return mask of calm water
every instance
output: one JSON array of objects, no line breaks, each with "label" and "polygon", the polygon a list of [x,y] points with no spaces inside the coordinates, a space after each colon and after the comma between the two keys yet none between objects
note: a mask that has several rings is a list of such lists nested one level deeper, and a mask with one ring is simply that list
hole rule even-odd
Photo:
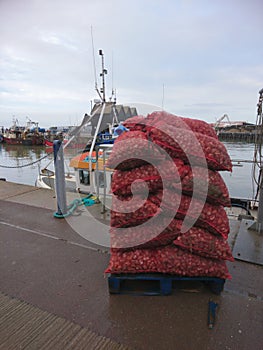
[{"label": "calm water", "polygon": [[[30,185],[34,185],[40,170],[49,164],[48,169],[54,169],[53,162],[53,152],[52,148],[48,148],[44,146],[18,146],[14,145],[0,144],[0,178],[4,178],[8,181],[17,183]],[[66,150],[64,156],[66,165],[69,161],[72,156],[76,155],[77,150]],[[46,158],[40,161],[29,166],[22,167],[23,165],[27,165],[32,163],[46,156]],[[66,166],[65,171],[71,170]]]},{"label": "calm water", "polygon": [[[232,173],[226,172],[220,172],[225,181],[228,187],[231,197],[244,198],[253,198],[252,170],[252,163],[241,163],[240,166],[233,166],[233,169]],[[241,160],[248,160],[252,161],[254,153],[254,144],[242,143],[224,143],[232,160],[240,159]],[[233,165],[238,164],[235,162],[233,162]]]},{"label": "calm water", "polygon": [[[35,147],[17,146],[8,145],[4,144],[0,144],[0,178],[6,178],[7,181],[24,184],[34,185],[39,171],[38,163],[27,167],[19,167],[22,165],[28,164],[46,155],[48,155],[46,147],[39,146]],[[227,172],[221,172],[222,175],[229,189],[230,195],[234,197],[252,198],[253,190],[251,176],[252,165],[248,163],[242,163],[241,167],[234,166],[231,174]],[[232,159],[252,160],[253,158],[254,145],[245,143],[225,143],[227,149]],[[40,167],[43,168],[51,161],[52,165],[52,152],[48,157],[40,162]],[[65,154],[65,159],[67,162],[69,158],[76,154],[76,151],[67,150]],[[18,168],[3,168],[2,166],[15,166]]]}]

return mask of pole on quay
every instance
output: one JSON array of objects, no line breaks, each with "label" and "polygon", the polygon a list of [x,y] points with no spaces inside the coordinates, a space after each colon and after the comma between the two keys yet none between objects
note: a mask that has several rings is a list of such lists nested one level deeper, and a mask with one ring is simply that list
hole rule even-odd
[{"label": "pole on quay", "polygon": [[[260,153],[259,151],[260,157],[259,161],[260,163],[260,178],[258,186],[259,186],[259,204],[258,208],[257,219],[249,228],[251,230],[256,230],[259,235],[263,235],[263,170],[261,154],[261,150],[262,134],[261,134],[257,136],[256,140],[256,141],[260,142]],[[259,117],[261,132],[262,130],[262,121],[263,113],[262,115],[263,94],[263,87],[259,92],[259,101],[257,105],[258,109],[258,119]],[[260,140],[257,140],[258,136]]]},{"label": "pole on quay", "polygon": [[61,140],[55,140],[53,143],[54,160],[55,172],[55,186],[57,202],[57,211],[56,215],[59,216],[64,217],[65,214],[67,214],[66,192],[65,185],[65,180],[64,159],[63,148]]}]

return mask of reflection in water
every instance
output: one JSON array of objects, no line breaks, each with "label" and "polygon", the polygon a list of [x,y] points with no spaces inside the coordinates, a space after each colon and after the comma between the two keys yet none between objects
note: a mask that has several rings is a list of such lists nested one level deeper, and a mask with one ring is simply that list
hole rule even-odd
[{"label": "reflection in water", "polygon": [[[47,154],[46,152],[46,148],[41,146],[24,146],[14,145],[0,144],[0,178],[6,178],[7,181],[25,184],[34,185],[38,174],[38,164],[34,164],[23,168],[23,165],[29,164],[42,157]],[[44,162],[47,162],[46,158]]]},{"label": "reflection in water", "polygon": [[45,148],[41,147],[26,146],[12,145],[3,144],[2,146],[3,146],[5,152],[8,153],[8,158],[28,158],[32,160],[35,159],[42,157],[45,153]]}]

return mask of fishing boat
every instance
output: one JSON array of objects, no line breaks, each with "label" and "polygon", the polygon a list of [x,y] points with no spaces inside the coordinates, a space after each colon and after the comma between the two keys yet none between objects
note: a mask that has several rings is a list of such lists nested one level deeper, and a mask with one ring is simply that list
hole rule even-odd
[{"label": "fishing boat", "polygon": [[[70,149],[84,149],[86,147],[87,141],[87,139],[85,143],[85,141],[81,142],[76,142],[78,143],[71,142],[69,146],[67,147]],[[53,140],[52,141],[46,138],[44,140],[44,145],[47,147],[53,147],[53,141],[58,139],[56,138]],[[66,145],[68,142],[70,138],[67,136],[65,136],[62,140],[63,145]]]},{"label": "fishing boat", "polygon": [[85,152],[82,154],[71,159],[69,166],[73,168],[74,172],[76,187],[76,191],[80,193],[96,194],[98,198],[102,196],[111,196],[111,179],[113,170],[105,166],[107,160],[112,150],[113,144],[102,144],[98,146],[97,145],[95,153],[94,150],[90,159],[90,152]]},{"label": "fishing boat", "polygon": [[[99,195],[106,195],[110,194],[110,189],[112,170],[105,168],[105,163],[110,153],[115,140],[125,129],[122,122],[131,117],[137,115],[137,111],[134,107],[119,105],[116,102],[116,98],[114,90],[112,88],[112,95],[108,101],[106,101],[105,84],[105,75],[108,73],[104,66],[104,55],[101,49],[99,53],[102,63],[102,69],[100,76],[102,79],[102,86],[99,90],[95,81],[95,89],[98,93],[99,99],[94,100],[94,104],[89,115],[85,114],[80,126],[76,128],[69,134],[69,138],[63,146],[64,150],[71,148],[80,148],[73,145],[80,145],[80,139],[83,143],[83,137],[81,133],[87,126],[90,130],[90,135],[86,135],[86,141],[82,146],[82,153],[73,156],[68,167],[72,169],[70,176],[68,171],[65,181],[66,190],[73,190],[83,193],[91,193]],[[51,188],[54,183],[55,173],[51,172],[46,167],[40,171],[36,184],[39,187]],[[75,189],[71,188],[73,183],[75,183]]]},{"label": "fishing boat", "polygon": [[27,124],[25,127],[19,126],[18,120],[17,119],[13,119],[13,125],[4,133],[3,137],[3,141],[8,144],[11,145],[21,145],[30,146],[43,145],[44,143],[44,129],[39,128],[38,123],[39,122],[34,122],[29,119],[28,120]]},{"label": "fishing boat", "polygon": [[[39,169],[39,174],[35,182],[35,186],[38,187],[48,189],[55,189],[55,171],[47,168],[43,168],[45,169]],[[76,192],[76,182],[75,177],[73,173],[67,172],[65,175],[65,187],[67,192]]]}]

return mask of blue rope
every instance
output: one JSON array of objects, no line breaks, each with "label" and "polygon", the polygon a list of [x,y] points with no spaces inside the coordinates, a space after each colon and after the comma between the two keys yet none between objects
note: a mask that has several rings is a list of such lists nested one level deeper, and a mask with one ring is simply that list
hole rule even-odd
[{"label": "blue rope", "polygon": [[91,194],[87,196],[88,197],[73,200],[68,206],[67,209],[67,213],[63,214],[56,212],[52,215],[56,218],[65,218],[71,215],[73,215],[74,211],[76,210],[78,206],[82,205],[87,206],[91,206],[95,204],[96,202],[96,200],[92,194]]}]

